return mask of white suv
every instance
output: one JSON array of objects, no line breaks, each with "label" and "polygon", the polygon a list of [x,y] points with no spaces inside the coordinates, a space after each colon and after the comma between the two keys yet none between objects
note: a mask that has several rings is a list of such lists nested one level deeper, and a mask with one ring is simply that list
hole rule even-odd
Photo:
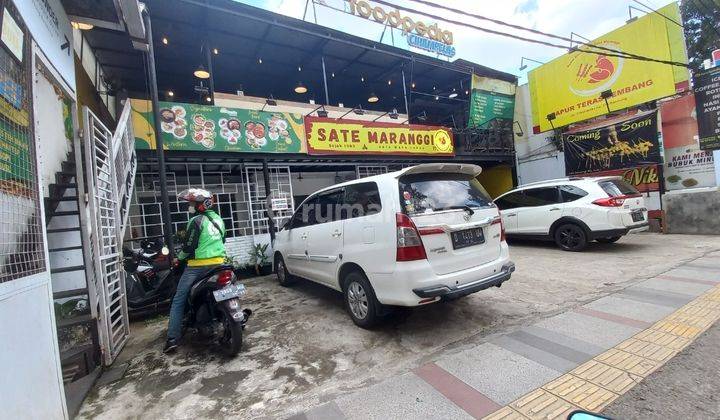
[{"label": "white suv", "polygon": [[495,203],[499,208],[508,237],[553,240],[561,249],[569,251],[582,251],[589,241],[595,240],[604,243],[613,243],[627,233],[648,230],[647,210],[642,195],[632,186],[619,177],[589,177],[587,178],[565,178],[528,184],[504,194],[495,199]]},{"label": "white suv", "polygon": [[343,292],[350,317],[358,326],[368,327],[376,323],[384,312],[384,305],[416,306],[462,296],[494,286],[499,286],[510,277],[515,268],[510,259],[498,210],[475,177],[481,172],[480,166],[464,164],[434,163],[415,166],[400,171],[347,182],[323,189],[308,197],[297,209],[294,215],[277,235],[274,244],[274,264],[279,284],[288,286],[296,275]]}]

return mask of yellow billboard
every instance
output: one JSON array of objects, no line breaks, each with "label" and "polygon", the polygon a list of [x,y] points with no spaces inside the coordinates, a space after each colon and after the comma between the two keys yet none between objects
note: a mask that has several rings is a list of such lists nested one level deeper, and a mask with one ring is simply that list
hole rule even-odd
[{"label": "yellow billboard", "polygon": [[305,124],[308,153],[312,155],[343,154],[379,154],[402,155],[431,155],[454,156],[454,149],[452,132],[446,128],[434,126],[395,124],[365,121],[344,120],[315,117],[305,117]]},{"label": "yellow billboard", "polygon": [[[660,98],[673,95],[677,89],[686,88],[689,75],[686,68],[672,65],[613,56],[610,51],[607,55],[588,52],[588,48],[583,46],[531,71],[528,75],[533,117],[534,132],[541,132],[605,114],[609,106],[612,111],[619,110]],[[680,15],[677,3],[673,3],[655,12],[651,13],[594,40],[591,44],[622,53],[634,54],[660,60],[688,63],[681,28],[666,19],[663,15],[680,22]],[[613,93],[606,104],[600,93],[609,90]]]}]

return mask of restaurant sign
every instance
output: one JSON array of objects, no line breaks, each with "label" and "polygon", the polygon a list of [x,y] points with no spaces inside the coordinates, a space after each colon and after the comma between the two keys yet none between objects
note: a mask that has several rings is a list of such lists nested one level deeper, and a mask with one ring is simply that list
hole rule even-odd
[{"label": "restaurant sign", "polygon": [[366,121],[346,120],[312,117],[305,117],[305,125],[308,153],[314,155],[341,154],[377,154],[454,156],[454,149],[452,132],[446,128],[435,126],[381,123]]},{"label": "restaurant sign", "polygon": [[[254,110],[168,102],[160,102],[161,129],[166,150],[238,152],[285,153],[305,153],[303,118],[301,114],[281,112],[267,112]],[[132,99],[132,107],[136,149],[155,149],[152,108],[149,101]]]}]

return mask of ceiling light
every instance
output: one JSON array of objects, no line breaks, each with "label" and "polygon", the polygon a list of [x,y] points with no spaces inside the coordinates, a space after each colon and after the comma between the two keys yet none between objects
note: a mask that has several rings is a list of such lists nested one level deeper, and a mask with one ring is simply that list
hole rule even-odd
[{"label": "ceiling light", "polygon": [[365,81],[364,76],[361,76],[361,82],[364,82]]},{"label": "ceiling light", "polygon": [[204,66],[201,64],[194,72],[195,77],[199,78],[200,79],[207,79],[210,77],[210,73],[206,70]]},{"label": "ceiling light", "polygon": [[262,58],[258,58],[258,64],[262,64],[263,60],[262,62]]},{"label": "ceiling light", "polygon": [[168,91],[167,94],[170,97],[174,97],[174,92],[172,91]]},{"label": "ceiling light", "polygon": [[207,96],[209,97],[206,97],[206,102],[211,102],[211,97]]},{"label": "ceiling light", "polygon": [[437,101],[440,99],[438,95],[436,95],[435,98],[436,102]]},{"label": "ceiling light", "polygon": [[469,94],[469,90],[465,90],[465,95],[468,95]]},{"label": "ceiling light", "polygon": [[432,90],[435,91],[436,90],[436,86],[433,86]]},{"label": "ceiling light", "polygon": [[302,82],[298,82],[297,86],[294,89],[295,93],[302,94],[307,93],[308,89]]},{"label": "ceiling light", "polygon": [[449,94],[448,98],[452,99],[457,97],[459,95],[455,92],[454,92],[450,94]]},{"label": "ceiling light", "polygon": [[335,77],[335,73],[333,71],[331,74],[332,79],[333,78]]},{"label": "ceiling light", "polygon": [[387,84],[390,85],[392,84],[392,81],[390,80],[388,80]]},{"label": "ceiling light", "polygon": [[168,38],[163,36],[162,38],[162,42],[164,45],[168,45]]},{"label": "ceiling light", "polygon": [[94,26],[94,25],[86,23],[78,22],[73,22],[75,21],[71,22],[71,26],[75,29],[82,30],[89,30],[95,27]]},{"label": "ceiling light", "polygon": [[415,82],[412,82],[411,87],[414,89],[416,86]]},{"label": "ceiling light", "polygon": [[217,55],[219,54],[219,50],[217,48],[213,48],[213,52],[216,56]]},{"label": "ceiling light", "polygon": [[299,72],[302,71],[302,67],[300,66],[298,66],[298,70]]},{"label": "ceiling light", "polygon": [[368,99],[366,100],[370,103],[375,103],[379,101],[379,97],[374,93],[371,93]]}]

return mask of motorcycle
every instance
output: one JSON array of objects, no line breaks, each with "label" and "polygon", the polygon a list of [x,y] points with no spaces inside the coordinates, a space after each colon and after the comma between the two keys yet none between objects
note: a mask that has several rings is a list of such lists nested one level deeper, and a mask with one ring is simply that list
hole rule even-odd
[{"label": "motorcycle", "polygon": [[234,356],[240,351],[243,340],[243,331],[252,312],[250,309],[241,309],[241,303],[240,298],[245,295],[246,291],[244,284],[240,283],[233,270],[233,266],[223,265],[212,270],[193,284],[189,293],[183,325],[183,333],[188,329],[196,329],[204,338],[216,340],[228,356]]},{"label": "motorcycle", "polygon": [[123,248],[123,266],[126,272],[126,291],[128,312],[131,317],[137,317],[147,314],[152,314],[168,309],[175,292],[178,278],[172,269],[169,258],[169,250],[159,241],[154,242],[145,240],[141,244],[141,249],[133,250],[127,247]]}]

